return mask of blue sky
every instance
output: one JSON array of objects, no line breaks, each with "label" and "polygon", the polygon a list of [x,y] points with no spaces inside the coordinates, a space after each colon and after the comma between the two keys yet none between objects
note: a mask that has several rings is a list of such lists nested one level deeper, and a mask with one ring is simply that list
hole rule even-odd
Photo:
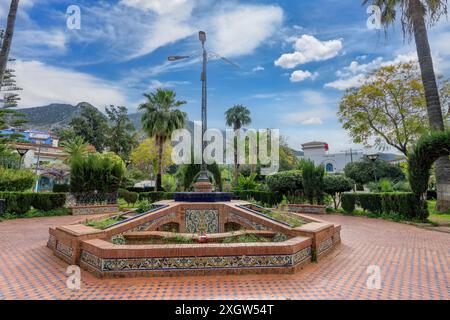
[{"label": "blue sky", "polygon": [[[18,84],[23,88],[21,107],[33,107],[55,102],[75,104],[86,100],[102,110],[109,104],[126,105],[132,113],[142,100],[142,93],[160,87],[175,89],[179,98],[188,101],[185,108],[191,120],[200,120],[200,61],[196,59],[177,63],[167,63],[167,55],[178,54],[195,55],[200,53],[197,31],[204,30],[208,34],[207,48],[230,59],[239,65],[240,70],[215,59],[209,62],[209,127],[224,128],[224,111],[235,104],[244,104],[252,111],[253,128],[279,128],[294,149],[301,149],[301,144],[313,140],[327,141],[332,151],[341,151],[354,146],[337,120],[336,113],[344,89],[357,85],[366,72],[392,61],[408,61],[415,58],[414,43],[404,42],[400,26],[391,29],[386,39],[382,31],[369,30],[366,25],[368,14],[359,1],[326,0],[306,1],[285,1],[142,0],[99,1],[87,0],[21,0],[12,54],[17,60],[15,64]],[[445,19],[430,31],[430,39],[437,71],[447,77],[450,69],[450,27]],[[81,9],[81,30],[71,30],[66,27],[66,10],[69,5],[78,5]],[[4,26],[8,1],[0,1],[0,23]]]}]

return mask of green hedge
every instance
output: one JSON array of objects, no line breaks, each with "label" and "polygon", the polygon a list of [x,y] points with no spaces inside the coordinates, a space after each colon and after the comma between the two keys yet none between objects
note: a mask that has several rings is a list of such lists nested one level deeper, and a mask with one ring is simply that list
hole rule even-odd
[{"label": "green hedge", "polygon": [[70,191],[70,185],[68,184],[54,184],[53,187],[52,191],[55,193],[69,193]]},{"label": "green hedge", "polygon": [[6,199],[6,213],[18,215],[22,215],[31,210],[31,206],[32,207],[39,210],[45,211],[49,211],[63,207],[66,201],[66,194],[62,193],[41,193],[19,192],[0,192],[0,199]]},{"label": "green hedge", "polygon": [[174,194],[169,192],[145,192],[143,193],[139,193],[139,199],[140,201],[145,200],[149,201],[151,203],[157,202],[163,200],[173,200],[174,198]]},{"label": "green hedge", "polygon": [[342,197],[342,206],[343,210],[351,215],[354,211],[357,204],[364,210],[372,214],[379,215],[385,214],[392,215],[396,215],[407,219],[418,218],[423,220],[427,218],[429,213],[426,206],[422,205],[421,203],[413,193],[404,192],[402,193],[399,192],[395,193],[345,193]]},{"label": "green hedge", "polygon": [[268,206],[272,207],[277,205],[283,201],[283,195],[277,192],[252,191],[234,191],[233,193],[242,200],[250,200],[252,199],[260,203],[264,206]]},{"label": "green hedge", "polygon": [[354,212],[356,205],[356,199],[355,194],[351,193],[343,193],[341,197],[341,204],[342,208],[346,213],[351,214]]},{"label": "green hedge", "polygon": [[30,170],[25,169],[21,170],[7,169],[0,166],[0,191],[21,192],[26,191],[32,188],[36,178],[35,174]]}]

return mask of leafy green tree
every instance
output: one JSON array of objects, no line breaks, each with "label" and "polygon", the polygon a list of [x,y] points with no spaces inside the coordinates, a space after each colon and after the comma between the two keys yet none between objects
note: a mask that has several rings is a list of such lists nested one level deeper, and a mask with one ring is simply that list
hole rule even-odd
[{"label": "leafy green tree", "polygon": [[31,189],[36,179],[35,175],[32,171],[27,169],[19,170],[10,169],[4,168],[0,166],[0,191],[21,192]]},{"label": "leafy green tree", "polygon": [[405,178],[402,168],[400,166],[391,164],[385,161],[379,160],[375,161],[375,165],[372,161],[366,160],[350,163],[345,166],[344,171],[346,176],[354,181],[358,184],[363,185],[376,180],[380,180],[384,178],[394,181],[399,181]]},{"label": "leafy green tree", "polygon": [[323,191],[328,194],[332,197],[334,203],[334,207],[336,210],[339,208],[341,201],[341,194],[352,190],[354,182],[350,179],[342,175],[326,175],[323,180],[324,186]]},{"label": "leafy green tree", "polygon": [[91,196],[95,196],[96,200],[107,200],[109,194],[117,193],[125,175],[126,168],[121,158],[117,155],[113,153],[93,153],[95,154],[90,154],[85,157],[76,157],[71,162],[71,173],[70,177],[71,185],[71,191],[76,194],[77,201],[83,202]]},{"label": "leafy green tree", "polygon": [[[365,84],[359,88],[348,91],[341,101],[338,114],[339,120],[343,123],[343,127],[348,130],[355,143],[361,143],[371,147],[372,138],[375,137],[375,145],[381,149],[389,145],[406,155],[412,144],[428,129],[426,104],[424,91],[418,66],[413,63],[403,63],[396,65],[383,67],[368,75]],[[445,97],[450,96],[450,88],[443,83],[441,91]]]},{"label": "leafy green tree", "polygon": [[294,170],[298,167],[299,163],[299,161],[297,157],[294,152],[294,150],[289,147],[285,138],[281,136],[280,138],[279,153],[279,165],[280,163],[279,171],[287,171]]},{"label": "leafy green tree", "polygon": [[[200,172],[201,168],[200,164],[188,164],[179,166],[176,176],[181,183],[184,190],[191,190],[192,186]],[[210,178],[211,182],[214,182],[217,191],[222,191],[222,177],[221,172],[219,166],[215,163],[207,166],[207,171],[211,174]]]},{"label": "leafy green tree", "polygon": [[256,180],[257,176],[257,173],[251,173],[249,176],[245,176],[241,174],[239,175],[238,180],[237,188],[235,188],[239,191],[251,191],[258,190],[259,184]]},{"label": "leafy green tree", "polygon": [[107,118],[102,114],[95,108],[89,105],[84,105],[79,117],[73,118],[70,123],[70,125],[74,132],[76,136],[81,136],[88,143],[95,147],[96,151],[103,152],[106,146],[107,140],[108,127]]},{"label": "leafy green tree", "polygon": [[[441,17],[447,15],[447,0],[364,0],[363,4],[371,3],[380,7],[382,12],[381,21],[386,29],[390,26],[395,24],[398,16],[401,16],[400,21],[402,25],[405,36],[414,36],[424,89],[430,126],[431,130],[441,131],[445,131],[445,126],[433,62],[427,31],[427,25],[431,27],[439,21]],[[450,160],[448,156],[444,156],[436,161],[436,173],[438,193],[437,209],[441,211],[447,211],[450,207]]]},{"label": "leafy green tree", "polygon": [[266,181],[268,186],[270,190],[274,192],[278,192],[283,195],[287,197],[290,202],[295,201],[296,197],[303,191],[302,176],[302,172],[299,170],[293,170],[291,171],[283,171],[266,177]]},{"label": "leafy green tree", "polygon": [[128,159],[132,149],[137,145],[137,135],[135,131],[135,127],[129,118],[127,112],[127,108],[123,106],[115,106],[111,105],[110,107],[105,109],[107,114],[110,126],[108,136],[107,145],[111,151],[116,153],[124,159]]},{"label": "leafy green tree", "polygon": [[65,141],[61,142],[61,147],[65,148],[64,149],[64,152],[67,154],[67,158],[65,159],[65,163],[71,164],[70,163],[74,158],[81,157],[85,157],[88,153],[88,146],[85,142],[83,138],[79,136],[77,136],[72,139]]},{"label": "leafy green tree", "polygon": [[171,90],[157,89],[156,93],[147,93],[143,95],[147,98],[147,101],[139,106],[139,110],[145,111],[142,117],[143,129],[149,137],[154,138],[158,147],[158,169],[156,183],[156,191],[161,190],[163,167],[163,160],[164,146],[167,141],[175,130],[184,128],[187,114],[178,109],[187,103],[176,99],[176,93]]},{"label": "leafy green tree", "polygon": [[324,181],[325,170],[323,165],[316,166],[314,162],[310,160],[303,159],[300,163],[299,167],[302,172],[302,181],[304,193],[310,204],[314,204],[315,199],[317,204],[322,204],[323,200],[323,194],[324,184],[323,179]]},{"label": "leafy green tree", "polygon": [[[244,126],[251,124],[251,115],[250,110],[246,107],[242,105],[236,105],[226,111],[225,114],[226,125],[233,128],[237,136],[239,133],[240,129]],[[234,176],[233,180],[235,185],[237,185],[238,181],[239,168],[240,164],[238,162],[238,149],[235,145],[234,152]]]},{"label": "leafy green tree", "polygon": [[[134,166],[143,172],[147,173],[147,177],[153,178],[157,175],[159,154],[158,153],[159,148],[154,139],[147,138],[136,147],[131,153],[130,158]],[[163,168],[168,167],[171,163],[171,157],[172,147],[169,140],[164,144],[164,149],[162,159],[162,164]]]}]

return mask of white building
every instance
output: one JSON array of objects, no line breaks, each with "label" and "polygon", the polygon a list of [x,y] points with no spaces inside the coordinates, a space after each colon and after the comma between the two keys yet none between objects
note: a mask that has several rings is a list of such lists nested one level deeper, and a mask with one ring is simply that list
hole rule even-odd
[{"label": "white building", "polygon": [[[323,165],[327,173],[343,173],[345,166],[349,163],[361,161],[365,159],[367,153],[350,149],[346,152],[334,153],[329,153],[329,148],[327,142],[321,142],[313,141],[302,145],[304,154],[302,158],[312,160],[317,165]],[[379,159],[394,164],[398,164],[407,160],[404,156],[391,153],[379,153]]]},{"label": "white building", "polygon": [[363,152],[357,151],[353,151],[349,150],[349,152],[335,153],[333,154],[329,153],[329,148],[327,142],[320,142],[314,141],[308,143],[302,144],[304,154],[303,158],[311,160],[317,165],[323,165],[327,173],[343,173],[345,167],[348,163],[355,162],[363,160],[365,156]]}]

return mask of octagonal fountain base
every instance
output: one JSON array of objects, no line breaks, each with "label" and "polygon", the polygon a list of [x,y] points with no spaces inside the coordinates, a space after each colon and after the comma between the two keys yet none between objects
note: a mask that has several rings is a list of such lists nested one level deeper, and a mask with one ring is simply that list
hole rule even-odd
[{"label": "octagonal fountain base", "polygon": [[[70,264],[76,264],[100,277],[172,276],[263,273],[292,273],[301,269],[303,265],[319,259],[329,252],[340,243],[340,226],[318,220],[314,218],[296,213],[286,213],[303,222],[299,225],[292,225],[284,221],[279,221],[272,212],[243,201],[201,202],[179,201],[163,201],[156,204],[149,212],[138,214],[131,212],[115,218],[117,222],[108,226],[103,231],[83,223],[51,228],[48,245],[56,255]],[[176,238],[182,236],[192,239],[189,243],[154,242],[155,237],[160,241],[167,238],[166,232],[172,232],[168,237]],[[257,242],[242,242],[242,234],[267,237],[267,241]],[[211,240],[207,243],[197,243],[200,234]]]}]

